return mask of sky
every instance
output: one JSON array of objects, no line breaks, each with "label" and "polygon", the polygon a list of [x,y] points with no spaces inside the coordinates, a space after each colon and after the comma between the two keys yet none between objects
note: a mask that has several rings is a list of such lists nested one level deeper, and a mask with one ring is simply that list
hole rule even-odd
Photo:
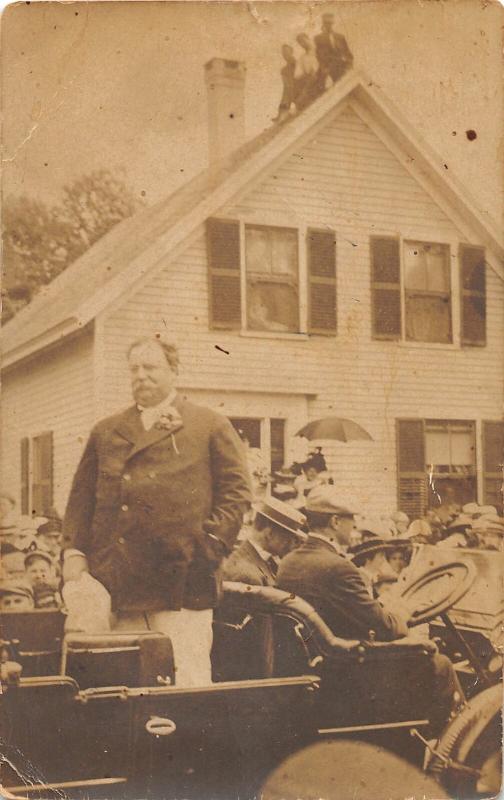
[{"label": "sky", "polygon": [[[246,62],[246,135],[250,138],[271,124],[281,95],[281,43],[293,43],[301,30],[313,35],[319,31],[321,12],[334,11],[337,30],[345,35],[354,55],[356,69],[364,70],[401,111],[457,178],[467,186],[480,208],[499,222],[502,216],[503,157],[502,6],[485,0],[341,0],[331,3],[280,2],[138,2],[23,2],[7,6],[2,18],[3,196],[26,194],[47,202],[57,201],[65,182],[102,166],[124,171],[126,182],[150,204],[162,198],[207,166],[207,108],[203,64],[214,56]],[[467,139],[466,130],[476,130],[476,139]]]}]

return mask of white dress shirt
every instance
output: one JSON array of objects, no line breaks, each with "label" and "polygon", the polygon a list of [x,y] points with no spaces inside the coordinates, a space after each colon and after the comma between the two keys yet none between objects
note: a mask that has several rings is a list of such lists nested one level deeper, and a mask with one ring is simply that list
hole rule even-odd
[{"label": "white dress shirt", "polygon": [[175,390],[172,390],[167,397],[163,399],[160,403],[155,406],[149,407],[144,407],[138,404],[137,407],[140,411],[142,424],[146,431],[150,430],[163,414],[167,412],[172,406],[177,394]]}]

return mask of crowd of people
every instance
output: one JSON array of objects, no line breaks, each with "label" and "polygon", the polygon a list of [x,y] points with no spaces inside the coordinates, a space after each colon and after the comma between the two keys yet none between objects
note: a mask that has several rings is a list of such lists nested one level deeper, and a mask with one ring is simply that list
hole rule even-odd
[{"label": "crowd of people", "polygon": [[337,81],[352,67],[353,57],[344,36],[333,31],[334,15],[327,13],[322,15],[322,31],[312,39],[305,33],[300,33],[295,39],[301,51],[297,58],[294,48],[288,44],[282,45],[281,53],[285,63],[281,71],[283,91],[276,120],[282,122],[289,118],[292,113],[300,112]]},{"label": "crowd of people", "polygon": [[17,515],[15,499],[7,494],[0,494],[0,611],[29,611],[35,609],[48,609],[61,608],[62,602],[59,589],[61,578],[60,558],[62,542],[62,522],[55,510],[50,511],[46,517]]},{"label": "crowd of people", "polygon": [[[93,428],[74,477],[63,521],[54,510],[42,517],[17,515],[14,499],[4,494],[0,499],[0,610],[59,609],[65,600],[68,629],[96,632],[95,609],[103,608],[101,630],[156,631],[170,636],[175,654],[176,682],[184,687],[210,684],[213,615],[221,600],[223,579],[284,588],[310,601],[336,635],[360,639],[374,630],[378,638],[392,639],[406,634],[411,612],[393,589],[417,545],[500,549],[504,535],[504,521],[493,507],[469,503],[461,508],[448,502],[419,519],[410,520],[403,511],[371,516],[343,497],[319,447],[303,461],[277,471],[265,484],[264,464],[247,465],[248,451],[228,419],[209,409],[191,403],[177,393],[178,352],[174,345],[154,336],[135,340],[126,354],[134,402],[128,409],[101,421]],[[262,477],[256,484],[263,494],[250,488],[250,474]],[[89,610],[85,625],[79,611]]]}]

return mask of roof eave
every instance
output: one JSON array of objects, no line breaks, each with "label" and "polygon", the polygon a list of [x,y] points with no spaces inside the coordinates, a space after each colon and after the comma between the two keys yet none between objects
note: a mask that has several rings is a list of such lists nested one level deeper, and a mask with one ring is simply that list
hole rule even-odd
[{"label": "roof eave", "polygon": [[79,332],[84,329],[85,323],[80,318],[74,317],[70,317],[46,331],[41,335],[36,337],[9,351],[2,352],[1,370],[4,371],[21,361],[31,356],[38,351],[58,343],[62,339],[67,338],[70,334]]}]

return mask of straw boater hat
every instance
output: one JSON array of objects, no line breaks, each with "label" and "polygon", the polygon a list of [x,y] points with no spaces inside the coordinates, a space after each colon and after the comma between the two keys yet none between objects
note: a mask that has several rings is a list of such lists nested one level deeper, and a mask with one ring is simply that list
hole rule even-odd
[{"label": "straw boater hat", "polygon": [[255,506],[257,516],[263,517],[277,526],[301,539],[307,538],[302,529],[306,522],[305,516],[292,506],[273,497],[268,497],[266,500],[259,503]]}]

